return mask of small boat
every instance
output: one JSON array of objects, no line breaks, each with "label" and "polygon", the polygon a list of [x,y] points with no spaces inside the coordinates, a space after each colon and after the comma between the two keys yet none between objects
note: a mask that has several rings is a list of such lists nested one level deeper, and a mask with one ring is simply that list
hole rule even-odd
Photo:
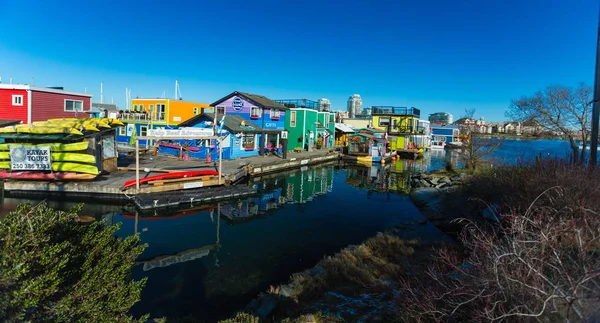
[{"label": "small boat", "polygon": [[[83,173],[95,175],[99,175],[99,171],[96,166],[76,163],[66,162],[53,162],[51,165],[53,171],[61,171],[68,172]],[[0,162],[0,169],[11,169],[11,162],[7,161],[3,161],[5,162]]]},{"label": "small boat", "polygon": [[440,150],[445,148],[446,144],[445,142],[441,141],[433,141],[432,140],[430,149],[435,150],[441,149]]},{"label": "small boat", "polygon": [[52,173],[48,172],[30,171],[13,171],[15,172],[0,171],[0,179],[16,179],[39,180],[85,180],[94,179],[97,175],[81,173],[69,172],[56,172]]},{"label": "small boat", "polygon": [[178,149],[183,148],[183,149],[191,152],[195,152],[199,151],[200,148],[199,147],[191,146],[182,146],[180,145],[167,143],[159,142],[158,145],[161,146],[165,147]]},{"label": "small boat", "polygon": [[[96,161],[95,156],[87,154],[76,153],[60,152],[50,154],[52,162],[64,161],[86,163],[91,164],[95,164]],[[0,152],[0,160],[5,160],[10,159],[10,152]]]},{"label": "small boat", "polygon": [[[151,181],[155,181],[173,179],[179,179],[192,177],[205,176],[210,176],[219,175],[218,171],[212,170],[201,170],[197,171],[187,171],[168,173],[151,176],[139,179],[140,185]],[[125,182],[121,189],[122,191],[136,186],[136,179]]]},{"label": "small boat", "polygon": [[71,151],[78,151],[85,150],[89,147],[89,142],[85,141],[79,142],[66,144],[60,143],[47,143],[34,145],[34,144],[9,143],[0,144],[0,150],[4,150],[6,151],[10,150],[10,147],[50,147],[52,152]]},{"label": "small boat", "polygon": [[12,126],[0,128],[0,133],[17,133],[40,134],[66,134],[83,135],[83,133],[77,129],[69,127],[63,127],[59,126],[55,127],[51,126],[43,126],[21,125]]}]

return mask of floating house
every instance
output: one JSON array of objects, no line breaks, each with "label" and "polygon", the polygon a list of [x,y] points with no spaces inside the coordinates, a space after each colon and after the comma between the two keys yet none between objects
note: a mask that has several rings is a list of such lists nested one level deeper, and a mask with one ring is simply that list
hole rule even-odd
[{"label": "floating house", "polygon": [[421,134],[423,129],[419,127],[420,110],[415,108],[386,106],[373,106],[371,111],[372,115],[372,127],[384,131],[388,134],[391,150],[408,149],[412,136]]},{"label": "floating house", "polygon": [[31,124],[32,122],[43,121],[53,118],[88,117],[91,109],[91,94],[66,91],[61,87],[36,87],[27,85],[13,84],[0,84],[0,119],[14,119],[19,120],[24,124]]},{"label": "floating house", "polygon": [[382,130],[364,128],[362,129],[357,129],[355,133],[348,136],[349,145],[347,155],[343,155],[348,159],[354,159],[360,162],[381,162],[388,154],[386,150],[387,145],[386,132]]},{"label": "floating house", "polygon": [[289,150],[306,150],[310,151],[314,148],[320,149],[333,147],[335,144],[335,113],[326,111],[320,111],[320,106],[318,102],[304,99],[296,99],[294,100],[277,100],[276,102],[280,103],[289,108],[288,114],[289,116],[286,120],[285,127],[288,133]]},{"label": "floating house", "polygon": [[431,132],[431,149],[443,149],[447,143],[450,143],[459,140],[460,130],[460,126],[451,124],[430,124]]},{"label": "floating house", "polygon": [[[191,102],[167,98],[149,99],[138,99],[131,99],[131,104],[128,110],[119,112],[119,119],[126,125],[117,133],[117,141],[122,145],[130,145],[132,142],[132,136],[146,136],[149,129],[164,128],[172,128],[185,121],[197,115],[207,112],[213,112],[209,104],[203,103]],[[140,141],[140,145],[152,146],[153,142],[147,140],[145,141]]]},{"label": "floating house", "polygon": [[[236,116],[252,124],[254,129],[259,129],[258,133],[253,132],[251,133],[245,132],[245,137],[240,136],[239,143],[247,153],[247,156],[255,155],[256,150],[260,151],[260,143],[264,142],[263,148],[266,150],[274,150],[278,149],[281,138],[281,133],[285,130],[286,114],[289,109],[285,106],[266,97],[259,95],[235,91],[224,97],[210,104],[217,115],[217,120],[221,120],[222,116],[226,115],[226,123],[229,116]],[[264,132],[265,138],[261,138]]]},{"label": "floating house", "polygon": [[[276,140],[271,145],[271,141],[267,145],[267,151],[281,153],[282,148],[281,144],[278,140],[279,130],[269,129],[262,129],[254,123],[243,118],[239,115],[231,114],[221,118],[217,123],[217,128],[222,130],[217,135],[226,137],[222,140],[222,151],[224,159],[232,159],[255,156],[259,154],[259,137],[262,133]],[[216,140],[162,140],[157,143],[158,149],[158,153],[175,156],[180,156],[183,150],[187,157],[205,159],[218,159],[219,155],[219,147]],[[215,128],[214,125],[215,115],[211,113],[204,113],[177,125],[179,129],[206,129],[211,131]]]},{"label": "floating house", "polygon": [[352,127],[343,123],[335,123],[335,145],[341,147],[347,147],[348,145],[348,136],[355,133],[355,129]]}]

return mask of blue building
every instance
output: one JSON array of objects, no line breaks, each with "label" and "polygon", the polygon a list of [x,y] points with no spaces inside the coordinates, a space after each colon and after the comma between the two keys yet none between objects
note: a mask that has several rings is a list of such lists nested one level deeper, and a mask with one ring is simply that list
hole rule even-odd
[{"label": "blue building", "polygon": [[460,130],[459,125],[443,124],[430,124],[431,132],[431,148],[442,148],[448,143],[455,142],[459,140]]},{"label": "blue building", "polygon": [[[285,130],[285,122],[287,107],[263,96],[236,91],[210,104],[212,105],[219,121],[223,115],[227,116],[226,120],[231,116],[237,116],[251,123],[261,131],[253,133],[245,133],[246,135],[241,137],[241,142],[242,146],[252,148],[249,146],[260,147],[260,142],[264,143],[264,149],[278,149],[280,145],[280,140],[281,132]],[[254,155],[254,151],[251,150],[247,153]],[[262,139],[262,133],[266,135]],[[251,134],[255,135],[252,138]]]}]

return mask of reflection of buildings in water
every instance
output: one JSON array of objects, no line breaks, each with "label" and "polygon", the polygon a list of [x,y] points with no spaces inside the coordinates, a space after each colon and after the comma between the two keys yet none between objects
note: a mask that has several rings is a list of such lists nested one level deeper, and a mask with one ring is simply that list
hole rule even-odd
[{"label": "reflection of buildings in water", "polygon": [[395,168],[399,166],[403,169],[402,165],[407,165],[401,162],[397,164],[393,163],[385,166],[376,165],[369,167],[350,167],[346,169],[346,183],[358,188],[376,192],[397,192],[406,193],[410,190],[408,174],[403,171],[398,172]]},{"label": "reflection of buildings in water", "polygon": [[286,198],[286,203],[305,203],[312,200],[316,195],[323,195],[332,190],[333,186],[334,169],[332,165],[327,167],[308,168],[300,172],[292,173],[285,177],[285,194],[283,194]]}]

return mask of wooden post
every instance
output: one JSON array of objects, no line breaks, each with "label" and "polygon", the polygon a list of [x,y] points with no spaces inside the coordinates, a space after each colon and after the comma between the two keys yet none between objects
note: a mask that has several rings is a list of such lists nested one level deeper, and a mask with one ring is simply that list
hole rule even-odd
[{"label": "wooden post", "polygon": [[134,227],[134,234],[137,234],[138,232],[138,220],[139,214],[138,216],[138,211],[136,210],[135,216]]},{"label": "wooden post", "polygon": [[136,150],[136,189],[139,190],[140,188],[140,183],[139,164],[139,139],[136,139],[135,152]]},{"label": "wooden post", "polygon": [[223,137],[219,137],[219,185],[223,184],[222,183],[222,163],[223,153],[222,154],[223,145],[222,147],[223,141]]}]

